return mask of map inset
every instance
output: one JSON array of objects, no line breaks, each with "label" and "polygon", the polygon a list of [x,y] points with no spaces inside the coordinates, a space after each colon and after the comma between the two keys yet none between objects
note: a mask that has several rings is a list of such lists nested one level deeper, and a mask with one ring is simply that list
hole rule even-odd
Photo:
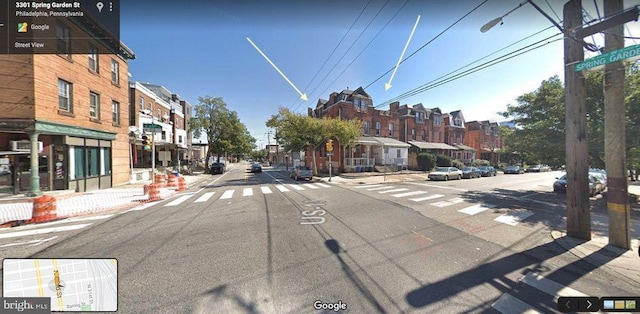
[{"label": "map inset", "polygon": [[117,259],[4,259],[3,266],[3,297],[51,297],[51,311],[99,311],[112,312],[117,311]]}]

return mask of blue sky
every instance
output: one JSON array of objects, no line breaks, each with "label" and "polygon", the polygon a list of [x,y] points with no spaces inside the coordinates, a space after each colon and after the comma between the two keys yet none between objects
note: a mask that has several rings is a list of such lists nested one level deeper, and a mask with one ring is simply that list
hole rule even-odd
[{"label": "blue sky", "polygon": [[[549,21],[529,4],[525,4],[504,18],[503,23],[483,34],[479,30],[485,23],[518,7],[522,0],[473,0],[451,1],[403,0],[379,0],[219,1],[173,1],[121,0],[121,40],[135,52],[137,59],[130,62],[129,69],[133,80],[162,85],[195,105],[199,96],[222,97],[230,109],[238,112],[240,118],[260,144],[266,144],[268,130],[264,122],[282,106],[305,114],[308,107],[315,107],[318,98],[327,98],[331,92],[364,87],[377,105],[445,75],[479,59],[488,57],[466,69],[540,41],[559,33]],[[505,110],[507,104],[516,104],[515,97],[536,89],[542,81],[556,74],[563,78],[563,41],[556,40],[539,48],[442,85],[401,100],[401,105],[422,103],[427,107],[439,107],[444,111],[462,110],[466,120],[503,120],[496,112]],[[418,16],[422,16],[404,57],[424,47],[399,66],[387,92],[384,88],[393,72],[375,80],[396,65]],[[561,21],[563,0],[533,0],[556,21]],[[301,101],[296,91],[258,52],[248,41],[248,36],[300,91],[308,95],[308,102]],[[584,1],[585,16],[598,17],[593,1]],[[640,36],[639,22],[627,23],[627,36]],[[476,7],[477,9],[434,40],[436,36]],[[625,1],[625,8],[640,4],[640,0]],[[602,46],[602,35],[587,38]],[[602,0],[597,0],[599,14],[603,15]],[[346,33],[347,35],[332,56],[328,57]],[[627,46],[639,43],[628,39]],[[496,54],[487,56],[514,43]],[[585,58],[596,56],[589,52]]]}]

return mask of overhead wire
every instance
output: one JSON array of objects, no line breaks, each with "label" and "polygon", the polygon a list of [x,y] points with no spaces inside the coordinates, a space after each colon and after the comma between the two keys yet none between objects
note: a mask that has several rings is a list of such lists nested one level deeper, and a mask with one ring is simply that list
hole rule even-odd
[{"label": "overhead wire", "polygon": [[[446,28],[441,32],[422,46],[408,56],[398,63],[398,65],[403,63],[432,42],[450,29],[476,10],[487,2],[489,0],[485,0],[463,16],[457,20],[452,24]],[[396,67],[394,66],[364,88],[366,89],[372,85],[392,71]]]},{"label": "overhead wire", "polygon": [[[360,12],[356,19],[353,22],[349,28],[344,34],[341,39],[337,44],[321,66],[311,80],[303,90],[304,91],[306,91],[315,79],[325,66],[340,45],[351,31],[355,25],[361,17],[369,5],[373,0],[369,0],[362,10]],[[300,100],[300,97],[296,97],[296,98],[290,108],[294,106],[296,102]]]},{"label": "overhead wire", "polygon": [[[344,58],[347,54],[360,38],[367,30],[372,23],[378,16],[387,5],[390,1],[391,0],[386,0],[386,1],[383,6],[382,6],[371,20],[365,27],[362,31],[352,43],[342,56],[334,65],[321,80],[317,85],[308,95],[310,95],[318,89],[322,84],[328,76]],[[298,105],[294,111],[297,111]]]}]

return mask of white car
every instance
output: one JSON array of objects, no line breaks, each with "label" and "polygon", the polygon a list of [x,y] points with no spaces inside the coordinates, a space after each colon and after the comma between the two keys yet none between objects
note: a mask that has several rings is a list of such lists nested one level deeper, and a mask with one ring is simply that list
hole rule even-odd
[{"label": "white car", "polygon": [[431,180],[443,180],[447,181],[450,179],[458,179],[458,180],[462,178],[462,171],[455,167],[437,167],[434,172],[429,173],[428,178]]}]

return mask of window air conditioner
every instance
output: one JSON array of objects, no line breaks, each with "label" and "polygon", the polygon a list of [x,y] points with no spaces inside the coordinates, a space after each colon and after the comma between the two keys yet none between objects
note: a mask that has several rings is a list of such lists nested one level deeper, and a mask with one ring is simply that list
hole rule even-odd
[{"label": "window air conditioner", "polygon": [[[21,140],[23,141],[10,141],[11,149],[13,151],[26,151],[26,152],[30,151],[30,147],[31,147],[30,141],[26,140]],[[39,141],[38,142],[38,151],[39,153],[43,151],[43,142]]]}]

